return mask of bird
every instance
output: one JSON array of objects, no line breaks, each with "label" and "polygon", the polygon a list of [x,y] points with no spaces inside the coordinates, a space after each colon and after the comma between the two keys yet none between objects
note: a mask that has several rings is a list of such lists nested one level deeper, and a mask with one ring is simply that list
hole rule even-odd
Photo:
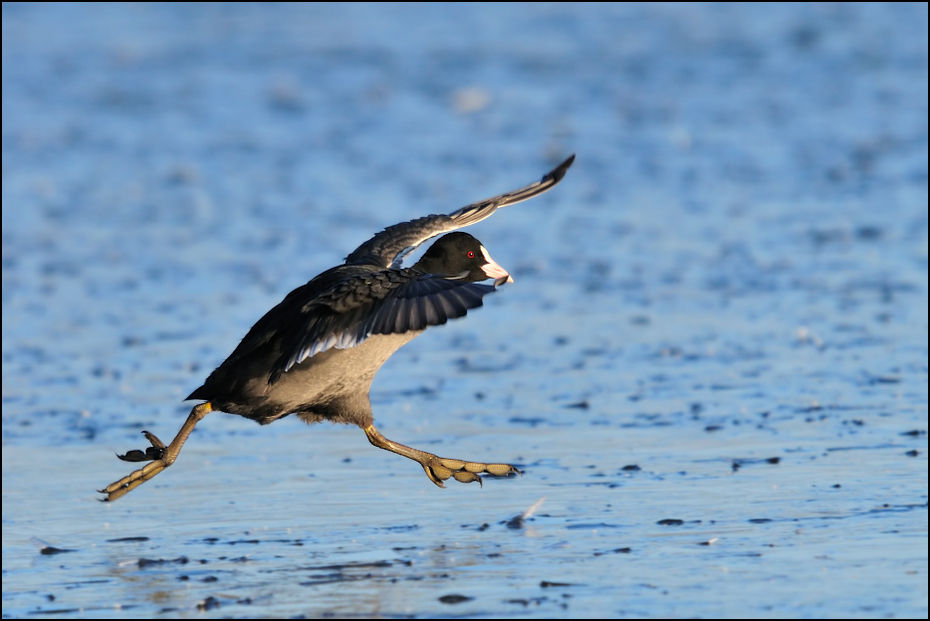
[{"label": "bird", "polygon": [[[151,462],[100,490],[104,502],[116,500],[173,465],[194,427],[209,413],[216,411],[243,416],[264,425],[293,414],[309,424],[325,421],[356,425],[365,431],[370,444],[418,462],[431,482],[442,488],[449,478],[462,483],[482,482],[481,473],[502,477],[521,473],[514,465],[445,458],[388,440],[376,429],[369,397],[371,382],[380,368],[395,351],[427,329],[461,317],[483,304],[483,297],[513,280],[474,236],[456,230],[483,220],[501,208],[536,197],[558,184],[574,161],[574,154],[536,182],[513,191],[468,205],[446,215],[430,215],[387,227],[348,255],[344,263],[325,271],[293,291],[255,323],[231,354],[185,400],[198,400],[171,444],[166,444],[149,431],[142,431],[150,446],[142,450],[131,450],[117,457],[126,462]],[[403,259],[424,242],[442,234],[413,266],[402,268]]]}]

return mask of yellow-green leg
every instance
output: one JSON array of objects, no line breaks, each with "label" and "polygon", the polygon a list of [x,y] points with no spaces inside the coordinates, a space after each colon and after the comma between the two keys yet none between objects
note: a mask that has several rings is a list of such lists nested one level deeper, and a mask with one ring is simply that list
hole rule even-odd
[{"label": "yellow-green leg", "polygon": [[113,501],[121,497],[155,476],[173,464],[190,434],[198,422],[212,411],[211,403],[207,402],[195,406],[172,442],[166,446],[153,434],[147,431],[142,431],[152,446],[143,451],[133,450],[118,456],[121,460],[134,462],[152,460],[152,462],[104,488],[99,492],[108,495],[103,501]]},{"label": "yellow-green leg", "polygon": [[488,464],[441,457],[394,442],[384,437],[373,425],[369,425],[365,430],[370,443],[377,447],[403,456],[420,463],[429,479],[439,487],[444,488],[443,482],[451,478],[463,483],[482,482],[479,473],[485,473],[497,476],[507,476],[514,473],[523,475],[516,467],[506,464]]}]

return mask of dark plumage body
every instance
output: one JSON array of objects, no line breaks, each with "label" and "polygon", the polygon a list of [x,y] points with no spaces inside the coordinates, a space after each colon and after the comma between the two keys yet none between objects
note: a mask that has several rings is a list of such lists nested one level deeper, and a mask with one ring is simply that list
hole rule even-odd
[{"label": "dark plumage body", "polygon": [[[473,236],[457,231],[443,236],[410,268],[399,267],[404,256],[425,240],[484,219],[501,207],[534,197],[556,185],[572,162],[574,155],[539,181],[519,190],[467,206],[448,215],[434,215],[389,227],[351,253],[344,264],[330,269],[293,291],[255,324],[232,353],[188,398],[200,400],[173,442],[166,446],[151,433],[144,432],[152,446],[144,451],[129,451],[122,460],[153,462],[105,488],[108,500],[115,500],[171,465],[196,424],[210,411],[232,412],[266,425],[293,412],[307,422],[329,421],[355,424],[364,429],[371,443],[419,462],[430,479],[439,486],[451,477],[461,482],[480,481],[479,472],[503,476],[519,470],[507,464],[488,464],[443,458],[389,441],[374,428],[369,396],[370,384],[379,369],[395,351],[428,328],[465,315],[501,284],[512,280]],[[494,285],[479,282],[494,278]]]},{"label": "dark plumage body", "polygon": [[[267,424],[293,412],[309,423],[324,420],[356,424],[364,428],[373,422],[367,393],[376,372],[399,347],[419,335],[426,327],[465,315],[468,309],[482,305],[482,296],[495,290],[491,285],[477,284],[468,278],[485,280],[489,277],[479,267],[471,277],[450,281],[445,278],[445,270],[456,274],[465,271],[466,264],[449,266],[437,275],[424,270],[421,262],[409,269],[385,269],[376,265],[343,265],[334,267],[295,290],[257,322],[234,351],[188,398],[212,402],[214,409],[243,416]],[[347,330],[364,322],[359,316],[369,318],[371,334],[352,347],[333,346],[286,367],[298,356],[302,343],[306,348],[330,333]],[[459,241],[468,244],[479,258],[481,244],[467,233],[450,233],[436,244]],[[405,293],[413,297],[400,298]]]}]

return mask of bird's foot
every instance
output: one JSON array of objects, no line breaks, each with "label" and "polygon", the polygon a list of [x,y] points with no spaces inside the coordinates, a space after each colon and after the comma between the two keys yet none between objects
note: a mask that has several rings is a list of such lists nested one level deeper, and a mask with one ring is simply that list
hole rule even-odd
[{"label": "bird's foot", "polygon": [[116,455],[120,460],[132,462],[151,461],[153,462],[109,485],[99,492],[107,495],[104,501],[114,501],[158,474],[173,463],[163,459],[167,448],[154,434],[147,431],[142,432],[152,445],[144,450],[132,450],[123,455]]},{"label": "bird's foot", "polygon": [[452,478],[461,483],[471,483],[476,481],[483,486],[482,479],[478,474],[488,474],[500,477],[505,477],[515,473],[522,476],[522,472],[512,465],[506,464],[487,464],[440,457],[427,453],[429,457],[420,463],[429,479],[439,487],[444,488],[443,482]]},{"label": "bird's foot", "polygon": [[452,478],[461,483],[479,482],[483,486],[480,474],[488,474],[500,477],[505,477],[514,473],[522,475],[522,472],[512,465],[495,463],[491,464],[439,457],[433,454],[391,441],[378,432],[374,425],[370,424],[364,429],[369,440],[374,446],[384,449],[411,459],[421,464],[428,478],[441,489],[445,487],[443,482]]},{"label": "bird's foot", "polygon": [[118,458],[124,461],[134,462],[158,460],[164,456],[166,445],[162,442],[153,434],[147,431],[142,431],[143,435],[149,440],[151,446],[146,448],[145,451],[137,450],[132,450],[123,455],[117,455]]},{"label": "bird's foot", "polygon": [[145,482],[151,479],[174,463],[182,447],[197,423],[205,416],[213,410],[210,401],[194,406],[186,421],[170,445],[165,445],[158,437],[147,431],[142,432],[152,445],[144,450],[132,450],[123,455],[117,455],[121,460],[133,462],[150,461],[147,465],[112,483],[99,492],[107,496],[102,501],[113,501],[123,496]]}]

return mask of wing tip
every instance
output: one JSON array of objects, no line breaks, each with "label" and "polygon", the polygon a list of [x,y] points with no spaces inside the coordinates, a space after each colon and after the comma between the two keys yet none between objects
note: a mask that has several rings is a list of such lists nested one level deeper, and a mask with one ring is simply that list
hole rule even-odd
[{"label": "wing tip", "polygon": [[553,185],[558,183],[564,176],[575,160],[576,154],[573,153],[564,161],[542,178],[541,182],[551,181]]}]

